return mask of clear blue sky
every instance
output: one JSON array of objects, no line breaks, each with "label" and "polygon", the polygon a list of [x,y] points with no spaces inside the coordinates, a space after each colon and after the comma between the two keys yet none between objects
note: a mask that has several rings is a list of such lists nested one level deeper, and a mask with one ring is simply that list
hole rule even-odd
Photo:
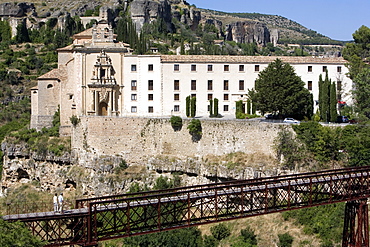
[{"label": "clear blue sky", "polygon": [[278,15],[282,16],[297,22],[307,28],[334,39],[343,41],[352,40],[352,34],[363,25],[370,27],[370,0],[310,0],[306,1],[298,0],[186,0],[190,4],[195,4],[197,7],[202,8],[227,12],[237,12],[256,13]]}]

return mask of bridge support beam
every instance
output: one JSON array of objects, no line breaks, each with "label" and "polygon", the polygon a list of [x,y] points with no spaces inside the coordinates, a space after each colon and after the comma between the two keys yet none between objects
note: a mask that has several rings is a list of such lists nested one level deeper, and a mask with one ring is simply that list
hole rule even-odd
[{"label": "bridge support beam", "polygon": [[369,231],[368,210],[367,199],[363,199],[365,200],[350,201],[346,203],[345,210],[344,227],[343,232],[343,236],[342,247],[369,247]]}]

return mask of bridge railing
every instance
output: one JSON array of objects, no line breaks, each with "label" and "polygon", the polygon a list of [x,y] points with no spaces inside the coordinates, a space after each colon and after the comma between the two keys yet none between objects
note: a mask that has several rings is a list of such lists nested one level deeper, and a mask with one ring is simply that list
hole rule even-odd
[{"label": "bridge railing", "polygon": [[[5,215],[13,215],[28,214],[45,212],[49,212],[54,210],[54,206],[52,201],[37,201],[39,202],[31,201],[25,201],[23,202],[2,202],[1,207],[0,214]],[[72,209],[74,205],[74,201],[65,200],[63,206],[64,210]]]},{"label": "bridge railing", "polygon": [[90,233],[91,240],[98,241],[118,235],[127,236],[149,232],[154,232],[221,221],[301,208],[366,198],[370,196],[370,168],[353,170],[349,169],[333,172],[309,173],[294,177],[290,176],[261,180],[247,181],[235,183],[224,183],[218,186],[211,186],[207,188],[200,186],[193,187],[185,191],[172,191],[160,194],[148,194],[144,196],[130,197],[89,203],[89,209],[92,223]]},{"label": "bridge railing", "polygon": [[269,177],[262,177],[250,179],[240,180],[233,180],[225,182],[213,183],[174,188],[163,190],[157,190],[141,192],[112,195],[97,197],[78,199],[76,199],[76,203],[75,208],[79,208],[88,207],[89,203],[101,202],[106,201],[116,200],[133,197],[147,196],[151,195],[167,193],[202,189],[206,189],[213,188],[226,185],[232,185],[243,184],[251,182],[266,182],[284,179],[293,179],[299,177],[330,176],[334,174],[343,173],[348,173],[354,171],[358,172],[370,170],[370,167],[357,167],[354,168],[333,169],[315,172],[300,173],[292,174],[282,174],[277,176]]}]

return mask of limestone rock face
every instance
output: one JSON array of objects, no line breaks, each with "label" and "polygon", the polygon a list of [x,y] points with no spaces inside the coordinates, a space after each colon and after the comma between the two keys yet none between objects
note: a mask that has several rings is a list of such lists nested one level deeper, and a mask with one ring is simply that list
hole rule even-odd
[{"label": "limestone rock face", "polygon": [[27,3],[17,3],[19,4],[13,3],[3,3],[1,4],[0,5],[0,16],[20,17],[22,17],[26,15],[26,13],[27,13],[34,10],[35,8],[33,4]]},{"label": "limestone rock face", "polygon": [[162,18],[166,24],[168,29],[171,30],[171,17],[172,19],[171,11],[171,7],[167,0],[153,1],[155,0],[134,0],[130,5],[131,18],[135,22],[137,30],[139,33],[144,23],[150,23],[155,20]]},{"label": "limestone rock face", "polygon": [[231,24],[227,26],[226,31],[226,40],[231,41],[233,41],[241,43],[251,43],[256,42],[258,46],[259,45],[264,46],[269,42],[270,42],[270,33],[268,29],[264,24],[256,22],[250,21],[245,21],[241,22],[236,22]]}]

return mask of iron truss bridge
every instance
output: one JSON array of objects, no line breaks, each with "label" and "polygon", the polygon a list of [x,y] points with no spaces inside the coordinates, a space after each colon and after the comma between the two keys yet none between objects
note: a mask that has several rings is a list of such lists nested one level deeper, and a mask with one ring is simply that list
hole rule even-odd
[{"label": "iron truss bridge", "polygon": [[10,213],[2,218],[9,221],[21,221],[31,230],[33,234],[48,242],[47,246],[79,245],[84,246],[95,246],[101,241],[174,229],[255,216],[341,202],[346,202],[345,217],[342,246],[360,247],[369,246],[368,212],[367,199],[370,195],[370,166],[344,169],[328,170],[317,172],[217,183],[177,188],[173,189],[92,198],[76,200],[75,209],[68,210],[62,214],[51,212],[25,213],[10,214],[16,207],[9,205]]}]

